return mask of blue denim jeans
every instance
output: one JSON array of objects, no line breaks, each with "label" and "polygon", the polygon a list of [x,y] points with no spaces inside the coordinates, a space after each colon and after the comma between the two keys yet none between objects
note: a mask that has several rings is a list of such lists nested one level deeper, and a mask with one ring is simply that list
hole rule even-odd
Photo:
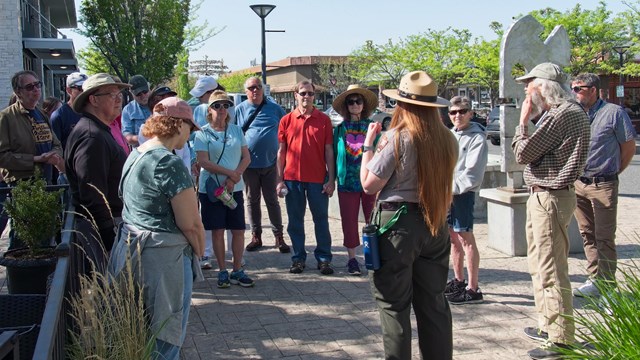
[{"label": "blue denim jeans", "polygon": [[[191,265],[191,260],[188,256],[183,256],[184,270],[184,283],[183,306],[182,331],[181,344],[184,342],[186,334],[187,324],[189,316],[193,285],[193,273]],[[156,341],[156,350],[152,356],[153,359],[162,360],[179,360],[181,346],[174,345],[158,339]]]},{"label": "blue denim jeans", "polygon": [[315,259],[319,261],[332,261],[331,247],[331,236],[329,231],[328,216],[328,208],[329,198],[326,194],[322,193],[322,184],[305,182],[291,181],[284,181],[289,191],[286,197],[286,206],[289,220],[287,230],[292,242],[293,250],[292,261],[299,261],[306,262],[304,218],[308,201],[309,208],[311,212],[314,223],[316,242],[317,245],[314,251]]}]

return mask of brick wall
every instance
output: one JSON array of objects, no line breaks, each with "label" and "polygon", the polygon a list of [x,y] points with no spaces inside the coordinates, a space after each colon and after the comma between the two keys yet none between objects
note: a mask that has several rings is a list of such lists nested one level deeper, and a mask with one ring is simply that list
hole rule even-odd
[{"label": "brick wall", "polygon": [[12,92],[10,82],[11,77],[14,73],[23,69],[23,62],[22,39],[20,23],[20,9],[19,0],[0,0],[0,109],[6,108],[10,96]]}]

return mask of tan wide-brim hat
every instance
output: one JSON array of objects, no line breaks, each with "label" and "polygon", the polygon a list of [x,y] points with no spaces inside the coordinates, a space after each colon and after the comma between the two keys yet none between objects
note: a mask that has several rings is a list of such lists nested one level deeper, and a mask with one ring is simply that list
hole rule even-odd
[{"label": "tan wide-brim hat", "polygon": [[362,113],[365,114],[371,114],[373,110],[377,108],[378,104],[378,99],[375,93],[356,84],[353,84],[348,86],[347,90],[338,95],[334,100],[332,104],[334,110],[339,113],[344,117],[347,118],[349,114],[343,114],[345,111],[345,101],[350,95],[357,94],[361,95],[363,97],[364,101]]},{"label": "tan wide-brim hat", "polygon": [[429,107],[449,107],[451,103],[447,100],[438,96],[438,89],[437,85],[429,75],[423,71],[413,71],[402,77],[399,84],[398,89],[391,89],[383,90],[383,94],[398,101]]},{"label": "tan wide-brim hat", "polygon": [[80,113],[82,112],[87,100],[89,96],[97,92],[101,88],[108,86],[114,85],[121,89],[127,89],[131,87],[131,85],[124,83],[116,81],[111,75],[104,73],[99,73],[89,77],[84,82],[82,86],[83,92],[77,96],[72,105],[72,108],[75,112]]},{"label": "tan wide-brim hat", "polygon": [[208,103],[210,108],[214,103],[228,103],[230,107],[231,106],[235,106],[233,102],[225,91],[220,90],[216,90],[210,95]]}]

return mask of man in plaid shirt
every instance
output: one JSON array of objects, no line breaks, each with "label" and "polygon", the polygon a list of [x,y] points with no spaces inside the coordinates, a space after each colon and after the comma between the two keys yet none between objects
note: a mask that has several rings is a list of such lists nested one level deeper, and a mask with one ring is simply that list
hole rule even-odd
[{"label": "man in plaid shirt", "polygon": [[[569,250],[568,226],[576,205],[574,182],[582,174],[588,154],[590,135],[589,117],[576,101],[568,89],[566,76],[558,65],[550,63],[542,63],[535,67],[527,74],[515,80],[525,83],[526,97],[522,104],[520,120],[512,145],[518,163],[527,165],[524,172],[524,179],[531,194],[527,203],[526,232],[528,247],[528,263],[533,285],[535,305],[539,315],[538,326],[525,328],[525,334],[536,340],[549,341],[550,346],[529,351],[529,356],[534,359],[554,358],[558,356],[558,347],[565,347],[574,343],[575,324],[572,319],[573,308],[567,261]],[[529,120],[536,120],[537,129],[529,136]]]}]

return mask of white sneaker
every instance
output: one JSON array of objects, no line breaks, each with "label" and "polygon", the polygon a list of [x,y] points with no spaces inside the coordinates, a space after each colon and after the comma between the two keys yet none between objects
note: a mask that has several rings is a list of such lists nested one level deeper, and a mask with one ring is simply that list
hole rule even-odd
[{"label": "white sneaker", "polygon": [[585,283],[576,289],[573,290],[573,295],[577,297],[599,297],[600,293],[598,289],[594,283],[591,279],[588,279]]},{"label": "white sneaker", "polygon": [[208,256],[205,256],[200,259],[200,263],[201,269],[206,270],[212,269],[212,266]]}]

